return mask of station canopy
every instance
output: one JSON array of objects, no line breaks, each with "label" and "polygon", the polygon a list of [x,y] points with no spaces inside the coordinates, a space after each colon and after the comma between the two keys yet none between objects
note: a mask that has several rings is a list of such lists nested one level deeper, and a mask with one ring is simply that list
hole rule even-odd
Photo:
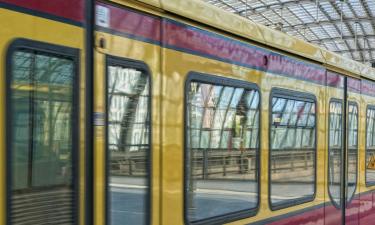
[{"label": "station canopy", "polygon": [[324,48],[360,62],[370,65],[375,62],[375,0],[201,0],[244,17],[254,22],[262,24],[281,31],[309,42],[320,46]]}]

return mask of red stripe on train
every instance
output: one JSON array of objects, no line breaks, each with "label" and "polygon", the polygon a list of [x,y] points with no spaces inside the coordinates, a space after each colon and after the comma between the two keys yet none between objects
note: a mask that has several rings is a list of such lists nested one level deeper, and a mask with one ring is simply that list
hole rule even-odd
[{"label": "red stripe on train", "polygon": [[[275,225],[324,225],[336,225],[341,224],[341,211],[331,204],[327,204],[326,206],[292,216],[288,217],[286,214],[286,218],[282,218],[270,223],[264,223],[264,224]],[[360,196],[356,196],[350,203],[347,207],[346,212],[346,216],[345,220],[347,225],[373,225],[375,220],[375,201],[373,201],[374,193],[370,192],[370,193],[361,194]],[[263,224],[263,223],[261,221],[254,224]]]},{"label": "red stripe on train", "polygon": [[[328,71],[327,72],[327,85],[332,87],[343,88],[344,86],[344,76],[334,72]],[[348,76],[347,83],[348,81],[347,86],[348,90],[352,92],[361,93],[361,81],[362,80],[349,77]],[[367,94],[371,94],[369,92],[365,90]]]},{"label": "red stripe on train", "polygon": [[109,21],[109,28],[116,31],[135,36],[148,39],[152,41],[160,43],[161,35],[161,22],[160,18],[155,17],[133,11],[128,10],[103,3],[97,2],[97,6],[98,5],[104,6],[109,9],[110,20]]},{"label": "red stripe on train", "polygon": [[78,22],[84,22],[84,0],[49,0],[51,1],[43,0],[0,0],[0,3],[7,3],[7,4],[24,8],[40,12],[49,14]]},{"label": "red stripe on train", "polygon": [[343,88],[344,86],[344,77],[342,75],[329,71],[327,71],[327,79],[326,83],[327,85],[332,87]]},{"label": "red stripe on train", "polygon": [[325,84],[325,73],[324,69],[294,60],[284,56],[266,51],[235,40],[230,40],[226,38],[188,26],[166,20],[163,27],[164,35],[163,41],[168,47],[186,50],[196,52],[205,56],[217,58],[229,62],[262,70],[286,75],[301,79],[312,81],[321,84]]},{"label": "red stripe on train", "polygon": [[375,82],[370,81],[366,80],[361,80],[361,93],[365,93],[372,96],[375,96]]},{"label": "red stripe on train", "polygon": [[361,93],[361,81],[360,79],[356,79],[348,77],[347,82],[348,80],[348,90],[354,92]]}]

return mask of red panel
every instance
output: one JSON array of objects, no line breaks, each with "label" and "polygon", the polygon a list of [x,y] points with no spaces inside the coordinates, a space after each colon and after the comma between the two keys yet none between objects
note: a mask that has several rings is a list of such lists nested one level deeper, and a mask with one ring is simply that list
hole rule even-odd
[{"label": "red panel", "polygon": [[231,40],[218,35],[180,24],[168,21],[164,22],[164,39],[165,43],[168,47],[190,51],[200,54],[205,57],[212,57],[215,59],[223,60],[227,62],[275,73],[290,76],[298,79],[309,80],[321,84],[325,84],[325,70],[322,68],[316,67],[309,64],[303,63],[281,55],[269,52],[265,50],[242,43],[238,41]]},{"label": "red panel", "polygon": [[352,92],[361,93],[361,81],[358,79],[348,78],[348,90]]},{"label": "red panel", "polygon": [[343,88],[344,86],[344,77],[341,75],[340,74],[329,71],[327,71],[327,85],[330,86],[334,87]]},{"label": "red panel", "polygon": [[375,96],[375,82],[368,81],[366,80],[362,80],[361,83],[361,93],[373,96]]},{"label": "red panel", "polygon": [[325,80],[326,80],[325,69],[308,64],[300,62],[278,54],[274,54],[270,53],[269,56],[269,65],[267,70],[281,74],[285,74],[298,79],[306,80],[323,85],[327,84]]},{"label": "red panel", "polygon": [[151,16],[126,9],[113,6],[102,3],[97,3],[97,5],[102,5],[109,9],[110,13],[110,21],[109,28],[115,31],[124,33],[124,34],[137,36],[135,37],[139,38],[145,38],[149,40],[149,41],[160,42],[161,32],[161,22],[160,18]]},{"label": "red panel", "polygon": [[360,198],[358,197],[354,197],[351,202],[347,205],[346,212],[346,216],[345,221],[346,219],[346,225],[358,225],[359,215],[360,202]]},{"label": "red panel", "polygon": [[310,224],[319,225],[323,225],[324,223],[324,206],[320,208],[316,209],[294,216],[283,219],[278,220],[268,224],[273,225],[312,225]]},{"label": "red panel", "polygon": [[[274,222],[260,221],[254,223],[256,224],[283,225],[336,225],[341,224],[342,213],[340,209],[337,208],[330,203],[326,203],[326,206],[314,209],[294,215],[283,215],[273,218],[269,218]],[[351,225],[375,225],[375,207],[373,207],[373,194],[375,198],[375,193],[367,193],[361,195],[361,198],[357,195],[351,202],[348,206],[346,213],[346,224]]]},{"label": "red panel", "polygon": [[327,203],[325,207],[325,225],[340,225],[342,221],[342,211],[330,203]]},{"label": "red panel", "polygon": [[201,30],[190,28],[181,24],[166,21],[164,24],[165,44],[170,47],[183,49],[196,52],[205,56],[210,56],[227,61],[263,69],[266,69],[264,57],[266,53],[253,48],[246,47],[246,46],[237,42],[223,38],[223,37],[206,32],[202,32]]},{"label": "red panel", "polygon": [[373,202],[372,193],[368,193],[366,194],[361,194],[360,197],[360,203],[359,216],[360,224],[363,225],[373,225],[375,220],[375,211],[373,206]]},{"label": "red panel", "polygon": [[84,22],[84,0],[0,0],[0,3],[5,3],[16,6],[45,13],[64,18],[79,22]]}]

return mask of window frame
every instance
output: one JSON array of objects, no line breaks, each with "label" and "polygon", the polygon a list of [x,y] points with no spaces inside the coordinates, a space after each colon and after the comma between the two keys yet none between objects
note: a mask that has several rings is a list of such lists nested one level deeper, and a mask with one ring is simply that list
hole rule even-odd
[{"label": "window frame", "polygon": [[[349,101],[347,103],[348,109],[348,113],[347,117],[348,119],[348,126],[349,124],[349,106],[351,105],[356,107],[357,109],[357,116],[356,114],[357,122],[357,146],[356,165],[356,172],[355,187],[352,196],[349,197],[351,198],[348,198],[348,190],[347,192],[348,184],[348,179],[346,179],[346,185],[345,183],[346,193],[346,206],[347,208],[355,196],[357,194],[355,194],[357,189],[359,173],[358,165],[359,161],[359,117],[360,112],[359,105],[356,101]],[[346,167],[347,167],[346,170],[347,172],[349,167],[348,165],[349,161],[349,157],[345,157],[347,158]],[[347,129],[347,139],[348,141],[349,133],[349,129]],[[349,153],[349,145],[347,148],[348,152],[346,153]],[[345,175],[347,176],[349,173],[349,172]]]},{"label": "window frame", "polygon": [[152,156],[153,158],[152,145],[153,141],[152,140],[153,128],[152,117],[153,113],[152,106],[152,74],[148,66],[145,62],[117,56],[106,54],[105,57],[104,79],[105,109],[105,123],[104,127],[105,133],[105,144],[104,148],[105,152],[105,194],[105,212],[104,219],[108,225],[112,224],[111,223],[110,211],[111,203],[109,196],[110,167],[109,164],[110,155],[108,142],[109,138],[108,131],[108,122],[109,120],[108,115],[109,115],[108,111],[109,107],[108,102],[108,81],[109,77],[108,72],[108,66],[121,66],[127,68],[138,70],[146,74],[149,84],[149,98],[147,103],[149,110],[150,119],[149,124],[149,132],[148,136],[149,140],[149,150],[146,169],[147,174],[146,181],[147,188],[147,192],[145,196],[145,222],[147,224],[151,224],[152,206]]},{"label": "window frame", "polygon": [[[367,179],[367,153],[368,149],[367,144],[368,135],[367,130],[368,129],[367,116],[368,110],[374,110],[375,112],[375,105],[369,104],[367,104],[366,109],[366,119],[365,136],[365,160],[364,158],[365,166],[365,183],[366,187],[371,187],[375,186],[375,181],[368,182]],[[375,119],[374,117],[374,121],[375,123]],[[375,133],[374,130],[373,132]]]},{"label": "window frame", "polygon": [[[333,198],[330,189],[330,183],[329,185],[330,178],[329,173],[329,169],[330,163],[329,165],[330,159],[330,138],[329,134],[330,130],[330,120],[331,122],[330,115],[330,107],[331,103],[339,103],[341,104],[342,114],[342,120],[344,120],[344,112],[345,114],[344,103],[345,103],[343,99],[335,98],[330,98],[328,106],[328,117],[327,136],[327,140],[328,144],[327,149],[328,149],[327,154],[328,154],[327,159],[327,189],[330,201],[332,205],[338,209],[342,209],[342,196],[343,176],[344,172],[342,168],[342,164],[347,162],[343,162],[343,156],[345,149],[344,136],[346,132],[344,130],[344,123],[346,123],[346,121],[342,121],[341,142],[342,153],[341,154],[341,160],[340,179],[340,201],[341,205],[338,205],[336,201],[335,202]],[[344,184],[344,187],[346,187],[346,184]],[[346,201],[346,199],[343,200]]]},{"label": "window frame", "polygon": [[[262,97],[260,89],[258,85],[247,81],[224,77],[215,75],[192,71],[190,71],[187,76],[184,87],[184,108],[183,106],[184,114],[184,173],[183,182],[184,218],[185,224],[197,225],[220,224],[232,222],[236,220],[252,217],[256,215],[259,212],[261,196],[261,149],[261,145],[262,122],[261,118],[262,104]],[[255,174],[257,179],[257,202],[256,207],[228,213],[195,221],[190,221],[188,213],[188,202],[189,196],[187,188],[189,175],[189,170],[190,166],[188,162],[190,161],[190,153],[187,140],[188,132],[187,124],[188,126],[188,101],[189,97],[188,92],[191,82],[199,82],[209,84],[227,86],[235,88],[242,88],[257,91],[259,95],[259,104],[258,102],[259,116],[258,123],[259,127],[258,136],[259,144],[255,161],[257,170]]]},{"label": "window frame", "polygon": [[[15,52],[24,50],[26,52],[30,52],[36,55],[38,54],[43,55],[70,59],[73,64],[73,72],[74,74],[72,82],[72,119],[71,123],[72,135],[72,179],[71,177],[72,184],[73,198],[72,203],[75,207],[80,205],[80,162],[80,148],[79,146],[81,134],[80,129],[80,91],[80,64],[79,49],[60,45],[43,42],[24,38],[17,38],[10,43],[6,52],[5,87],[5,107],[6,105],[5,116],[6,119],[5,124],[6,137],[5,144],[5,153],[7,162],[5,166],[6,170],[6,219],[6,225],[12,225],[11,215],[12,197],[13,193],[12,188],[12,146],[11,148],[13,132],[12,125],[13,117],[12,113],[13,109],[12,92],[11,86],[13,79],[13,56]],[[77,212],[72,214],[73,224],[78,224],[81,211],[77,207]],[[53,186],[34,187],[29,190],[43,190],[56,186],[52,185]]]},{"label": "window frame", "polygon": [[[318,126],[317,128],[318,112],[318,104],[317,99],[315,95],[311,93],[297,91],[276,87],[271,89],[269,100],[269,106],[268,139],[268,146],[269,150],[268,161],[268,203],[271,211],[274,211],[294,206],[300,205],[305,203],[314,201],[316,197],[317,187],[317,134]],[[314,148],[314,160],[313,158],[314,166],[314,193],[310,196],[299,198],[292,200],[287,200],[281,203],[274,204],[272,203],[271,186],[272,185],[271,178],[271,154],[272,148],[271,137],[272,117],[273,113],[272,108],[272,98],[277,97],[288,99],[309,102],[315,104],[315,117],[314,124],[315,130],[314,135],[315,140],[313,148]]]}]

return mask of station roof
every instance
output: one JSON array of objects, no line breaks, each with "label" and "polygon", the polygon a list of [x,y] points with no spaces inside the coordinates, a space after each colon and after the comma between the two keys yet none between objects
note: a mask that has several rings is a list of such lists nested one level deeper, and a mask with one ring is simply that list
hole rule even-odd
[{"label": "station roof", "polygon": [[243,17],[253,22],[262,24],[271,28],[279,30],[283,32],[319,46],[330,51],[337,53],[347,58],[355,60],[369,65],[375,61],[375,0],[201,0],[218,7]]}]

